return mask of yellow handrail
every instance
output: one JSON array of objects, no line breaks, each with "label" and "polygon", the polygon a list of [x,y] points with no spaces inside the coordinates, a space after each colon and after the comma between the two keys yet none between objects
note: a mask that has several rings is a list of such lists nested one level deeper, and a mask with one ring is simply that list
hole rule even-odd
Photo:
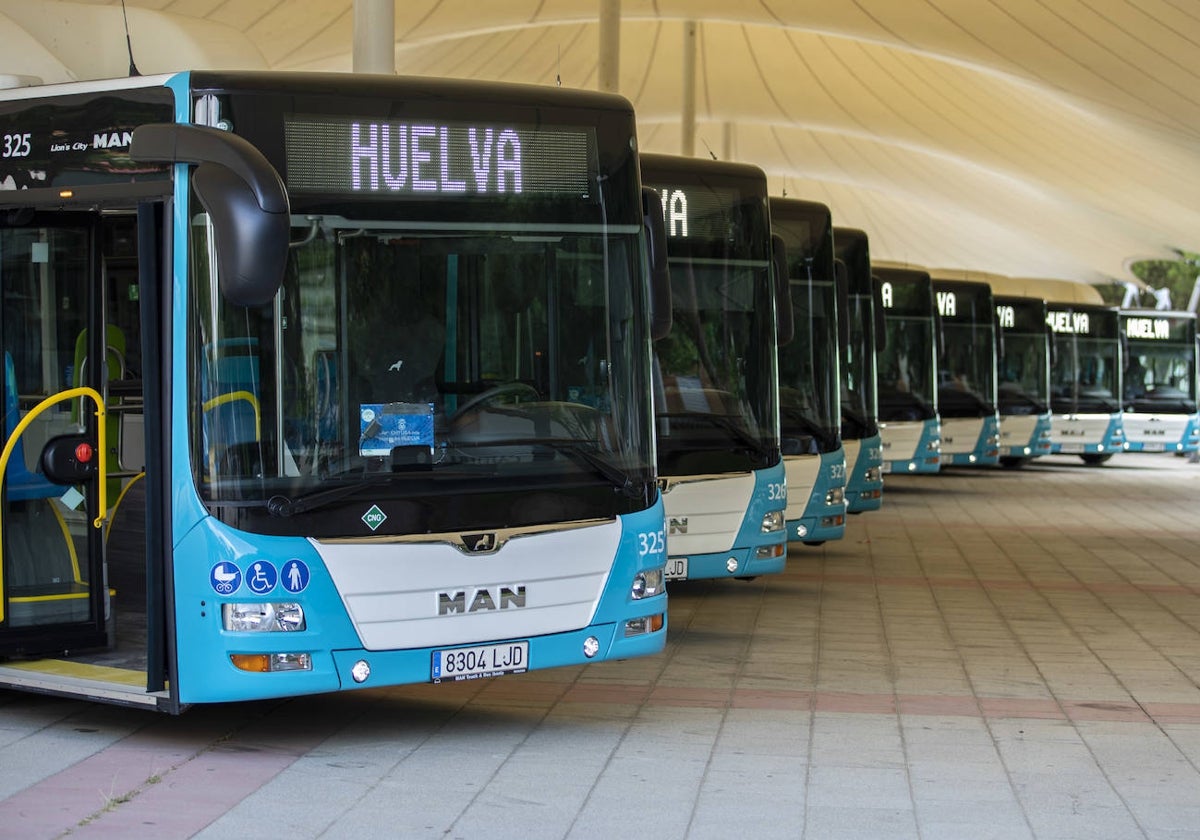
[{"label": "yellow handrail", "polygon": [[245,390],[240,390],[217,395],[204,402],[202,406],[202,411],[207,412],[221,405],[236,401],[245,401],[251,404],[254,414],[256,426],[255,431],[256,439],[261,439],[261,422],[259,402],[253,393]]},{"label": "yellow handrail", "polygon": [[[9,436],[0,452],[0,482],[6,474],[8,462],[20,436],[38,415],[53,405],[79,397],[90,397],[97,406],[96,414],[98,439],[101,443],[96,447],[98,459],[99,476],[98,489],[99,516],[93,520],[93,527],[98,529],[102,527],[107,515],[107,505],[106,482],[104,478],[107,474],[107,451],[102,442],[106,440],[106,415],[103,397],[94,389],[87,387],[78,387],[63,391],[42,400],[23,417]],[[3,593],[3,511],[0,505],[0,593]],[[0,597],[0,621],[4,621],[4,598]]]}]

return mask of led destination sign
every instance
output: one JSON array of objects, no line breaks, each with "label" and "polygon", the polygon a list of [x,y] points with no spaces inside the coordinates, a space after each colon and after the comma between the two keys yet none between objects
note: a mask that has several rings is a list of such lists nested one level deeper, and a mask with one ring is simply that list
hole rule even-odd
[{"label": "led destination sign", "polygon": [[1087,311],[1075,308],[1067,310],[1048,309],[1045,321],[1053,332],[1061,334],[1072,334],[1103,339],[1114,339],[1118,337],[1118,318],[1116,310],[1098,308]]},{"label": "led destination sign", "polygon": [[948,317],[952,318],[957,317],[958,313],[957,308],[957,297],[955,293],[950,291],[936,291],[936,297],[939,314],[944,318]]},{"label": "led destination sign", "polygon": [[1169,341],[1172,337],[1171,322],[1165,319],[1142,317],[1127,317],[1124,321],[1126,335],[1130,338]]},{"label": "led destination sign", "polygon": [[1053,332],[1063,334],[1091,334],[1091,326],[1089,313],[1069,311],[1051,310],[1047,316],[1047,321]]},{"label": "led destination sign", "polygon": [[647,179],[645,183],[659,194],[668,237],[678,239],[702,239],[716,241],[728,241],[736,239],[740,228],[747,237],[757,224],[765,224],[765,208],[761,199],[741,190],[710,185],[663,186]]},{"label": "led destination sign", "polygon": [[293,192],[348,194],[393,197],[560,197],[591,198],[596,177],[596,143],[593,131],[587,128],[553,128],[437,121],[388,122],[322,117],[296,117],[285,119],[287,186]]},{"label": "led destination sign", "polygon": [[884,309],[892,310],[897,316],[912,315],[926,317],[932,314],[933,301],[931,300],[930,289],[927,284],[916,282],[883,280],[878,282],[880,301]]}]

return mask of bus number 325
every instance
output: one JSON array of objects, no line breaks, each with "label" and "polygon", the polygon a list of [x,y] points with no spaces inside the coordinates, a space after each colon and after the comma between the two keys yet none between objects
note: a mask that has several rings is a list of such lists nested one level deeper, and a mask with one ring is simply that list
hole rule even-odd
[{"label": "bus number 325", "polygon": [[3,146],[0,155],[5,158],[25,157],[29,155],[31,151],[31,133],[18,133],[16,134],[5,134],[3,137]]},{"label": "bus number 325", "polygon": [[643,557],[652,554],[660,554],[665,552],[665,530],[660,530],[653,532],[650,531],[638,533],[639,555]]}]

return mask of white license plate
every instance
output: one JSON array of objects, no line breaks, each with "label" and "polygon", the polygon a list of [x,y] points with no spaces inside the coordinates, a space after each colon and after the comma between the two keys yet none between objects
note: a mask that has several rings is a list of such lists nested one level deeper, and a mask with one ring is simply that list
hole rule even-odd
[{"label": "white license plate", "polygon": [[669,580],[676,579],[686,579],[688,574],[688,558],[683,557],[668,558],[665,568],[665,579]]},{"label": "white license plate", "polygon": [[1084,452],[1084,445],[1075,443],[1065,443],[1060,445],[1060,453],[1071,454],[1079,454]]},{"label": "white license plate", "polygon": [[885,461],[881,465],[881,474],[888,474],[892,472],[892,466],[890,462]]},{"label": "white license plate", "polygon": [[1148,442],[1143,444],[1143,451],[1148,452],[1160,452],[1165,451],[1165,444],[1160,442]]},{"label": "white license plate", "polygon": [[433,682],[466,680],[523,672],[529,668],[528,641],[437,650],[432,653],[431,678]]}]

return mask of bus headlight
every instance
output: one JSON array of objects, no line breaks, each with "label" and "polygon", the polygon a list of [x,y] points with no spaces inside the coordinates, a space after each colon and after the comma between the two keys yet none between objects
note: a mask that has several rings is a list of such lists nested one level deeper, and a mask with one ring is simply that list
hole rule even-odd
[{"label": "bus headlight", "polygon": [[631,586],[630,594],[632,599],[637,600],[658,595],[663,591],[663,583],[664,573],[662,569],[656,569],[640,572],[636,575]]},{"label": "bus headlight", "polygon": [[865,474],[865,481],[869,483],[874,483],[882,481],[882,469],[878,466],[873,466],[868,468]]},{"label": "bus headlight", "polygon": [[761,524],[761,533],[771,533],[784,530],[785,526],[784,511],[777,510],[766,513],[763,517]]},{"label": "bus headlight", "polygon": [[940,449],[941,438],[927,441],[926,447],[928,451],[939,451]]},{"label": "bus headlight", "polygon": [[222,603],[222,621],[224,629],[230,631],[273,632],[292,632],[306,630],[306,622],[303,609],[299,603],[291,602],[277,603]]},{"label": "bus headlight", "polygon": [[825,498],[825,504],[830,505],[839,505],[844,503],[845,499],[843,487],[834,487],[827,492]]}]

